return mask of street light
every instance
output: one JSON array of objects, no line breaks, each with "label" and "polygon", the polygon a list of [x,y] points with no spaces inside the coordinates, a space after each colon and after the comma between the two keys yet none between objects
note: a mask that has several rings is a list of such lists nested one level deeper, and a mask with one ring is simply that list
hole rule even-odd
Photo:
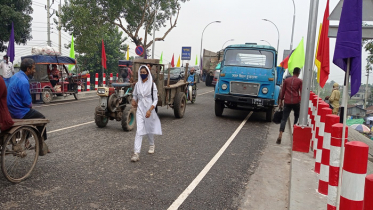
[{"label": "street light", "polygon": [[234,41],[234,39],[229,39],[231,40],[227,40],[224,44],[223,43],[222,50],[224,46],[227,42],[231,41]]},{"label": "street light", "polygon": [[277,48],[276,51],[277,49],[277,55],[279,52],[278,53],[279,44],[279,38],[280,36],[278,28],[276,25],[277,24],[275,24],[271,21],[267,19],[262,19],[265,21],[267,21],[271,23],[276,27],[278,34]]},{"label": "street light", "polygon": [[272,46],[268,41],[264,40],[259,40],[267,43],[268,43],[269,46]]},{"label": "street light", "polygon": [[290,52],[293,48],[293,39],[294,31],[295,19],[295,15],[296,11],[295,4],[294,0],[292,0],[294,9],[293,18],[292,33],[291,37]]},{"label": "street light", "polygon": [[[217,23],[221,23],[221,21],[214,21],[210,23],[204,28],[204,29],[202,33],[201,40],[200,55],[200,63],[202,59],[202,49],[203,35],[205,30],[210,24]],[[201,72],[203,68],[203,67],[202,63],[200,64],[201,68]]]}]

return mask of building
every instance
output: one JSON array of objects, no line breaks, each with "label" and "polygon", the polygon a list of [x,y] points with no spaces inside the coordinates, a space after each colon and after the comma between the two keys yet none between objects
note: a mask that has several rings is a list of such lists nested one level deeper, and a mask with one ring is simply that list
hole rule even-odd
[{"label": "building", "polygon": [[[363,86],[364,85],[360,86],[359,90],[355,95],[350,98],[350,100],[356,101],[355,102],[355,104],[362,105],[365,103],[365,85]],[[371,93],[371,90],[369,86],[368,85],[368,90],[367,95],[368,99]],[[350,90],[349,92],[349,96],[351,94]]]},{"label": "building", "polygon": [[348,105],[347,110],[347,115],[352,117],[352,119],[366,118],[365,117],[367,112],[368,111],[364,109],[363,110],[362,105]]}]

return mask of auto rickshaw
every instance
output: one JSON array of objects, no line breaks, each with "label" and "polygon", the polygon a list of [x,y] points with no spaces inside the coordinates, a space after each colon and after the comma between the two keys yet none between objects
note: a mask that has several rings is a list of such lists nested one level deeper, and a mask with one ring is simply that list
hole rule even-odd
[{"label": "auto rickshaw", "polygon": [[[30,84],[30,88],[33,101],[38,101],[40,100],[45,103],[49,103],[52,101],[53,97],[74,95],[74,99],[78,100],[78,88],[82,83],[82,75],[79,74],[75,75],[70,74],[66,66],[67,65],[75,65],[76,63],[75,59],[65,56],[34,55],[21,57],[21,59],[30,58],[34,60],[36,72],[33,78],[29,80]],[[58,78],[52,75],[52,65],[57,65],[58,73]]]}]

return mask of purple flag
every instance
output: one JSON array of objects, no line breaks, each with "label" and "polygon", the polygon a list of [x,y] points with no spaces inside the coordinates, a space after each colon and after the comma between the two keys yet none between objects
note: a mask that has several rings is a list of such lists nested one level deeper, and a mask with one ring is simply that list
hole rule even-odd
[{"label": "purple flag", "polygon": [[14,44],[15,46],[14,35],[14,26],[12,21],[12,26],[11,33],[8,45],[7,52],[8,57],[9,55],[10,61],[11,62],[13,63],[15,56],[15,48]]},{"label": "purple flag", "polygon": [[344,0],[336,41],[335,50],[334,52],[333,63],[342,69],[342,70],[347,71],[347,61],[350,57],[351,92],[351,96],[355,95],[359,90],[361,83],[361,74],[362,70],[361,68],[362,46],[362,0]]}]

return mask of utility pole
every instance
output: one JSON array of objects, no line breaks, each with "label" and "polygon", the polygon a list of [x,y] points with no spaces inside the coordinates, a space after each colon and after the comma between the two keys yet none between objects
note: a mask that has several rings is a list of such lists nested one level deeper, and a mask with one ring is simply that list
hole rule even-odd
[{"label": "utility pole", "polygon": [[153,37],[152,52],[152,59],[154,59],[155,43],[155,29],[157,18],[157,7],[155,7],[154,16],[153,31]]},{"label": "utility pole", "polygon": [[61,41],[61,0],[60,1],[60,3],[58,7],[58,20],[59,36],[59,52],[62,56]]},{"label": "utility pole", "polygon": [[[50,10],[51,6],[50,1],[51,0],[47,0],[47,4],[45,9],[47,10],[47,44],[50,48],[51,47],[50,32],[51,34],[50,29],[50,17],[54,14],[54,10],[51,15]],[[54,2],[54,0],[52,0],[52,5]]]},{"label": "utility pole", "polygon": [[364,105],[364,109],[366,109],[366,107],[368,96],[368,86],[369,74],[372,69],[371,65],[369,64],[369,60],[366,66],[367,78],[365,89],[365,98]]}]

